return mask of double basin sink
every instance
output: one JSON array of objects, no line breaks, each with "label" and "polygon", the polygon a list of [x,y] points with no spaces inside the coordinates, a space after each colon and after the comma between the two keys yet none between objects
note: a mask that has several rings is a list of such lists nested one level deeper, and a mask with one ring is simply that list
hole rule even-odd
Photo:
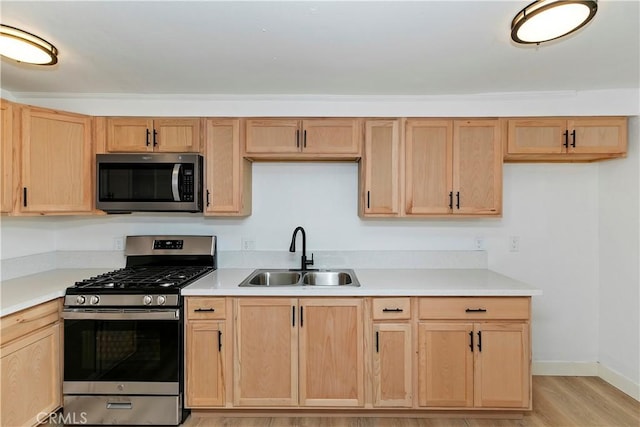
[{"label": "double basin sink", "polygon": [[243,287],[271,287],[294,286],[342,286],[359,287],[360,285],[353,270],[349,269],[309,270],[265,269],[257,269],[238,286]]}]

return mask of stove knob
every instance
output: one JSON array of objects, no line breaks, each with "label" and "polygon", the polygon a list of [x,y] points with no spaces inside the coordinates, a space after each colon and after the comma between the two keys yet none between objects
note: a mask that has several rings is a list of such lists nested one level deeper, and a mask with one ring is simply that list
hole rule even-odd
[{"label": "stove knob", "polygon": [[164,305],[166,301],[166,297],[161,295],[157,297],[157,304],[160,305]]},{"label": "stove knob", "polygon": [[148,295],[147,295],[143,297],[143,304],[146,305],[150,305],[152,302],[152,297]]},{"label": "stove knob", "polygon": [[95,295],[90,297],[90,304],[95,305],[99,304],[100,300],[99,296]]},{"label": "stove knob", "polygon": [[76,300],[76,304],[80,305],[85,304],[86,300],[86,298],[84,296],[80,295],[81,296],[77,296]]}]

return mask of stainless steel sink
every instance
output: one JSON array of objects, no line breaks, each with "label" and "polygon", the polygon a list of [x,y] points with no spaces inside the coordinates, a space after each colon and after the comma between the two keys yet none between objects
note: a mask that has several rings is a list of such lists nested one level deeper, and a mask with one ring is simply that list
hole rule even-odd
[{"label": "stainless steel sink", "polygon": [[316,272],[308,272],[303,277],[303,285],[324,286],[358,286],[353,284],[353,277],[350,273],[339,271],[320,271]]},{"label": "stainless steel sink", "polygon": [[281,286],[298,285],[302,274],[296,272],[282,271],[264,271],[254,275],[247,284],[257,286]]},{"label": "stainless steel sink", "polygon": [[316,287],[329,286],[338,286],[359,287],[360,285],[353,270],[349,269],[327,269],[307,271],[301,271],[281,269],[259,269],[254,271],[244,280],[238,285],[241,287],[272,287],[295,286],[312,286]]}]

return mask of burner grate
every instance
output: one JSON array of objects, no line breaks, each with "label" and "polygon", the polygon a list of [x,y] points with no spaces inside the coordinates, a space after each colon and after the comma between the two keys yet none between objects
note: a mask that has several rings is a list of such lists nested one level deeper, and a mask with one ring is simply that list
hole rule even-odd
[{"label": "burner grate", "polygon": [[171,288],[180,288],[195,279],[213,270],[212,266],[139,266],[135,267],[128,267],[106,273],[74,283],[76,288],[97,289],[148,289]]}]

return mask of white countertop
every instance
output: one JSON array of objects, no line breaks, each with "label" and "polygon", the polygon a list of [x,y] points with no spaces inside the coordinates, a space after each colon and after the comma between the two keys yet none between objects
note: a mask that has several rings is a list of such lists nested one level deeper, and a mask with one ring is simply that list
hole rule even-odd
[{"label": "white countertop", "polygon": [[109,271],[109,269],[57,269],[12,279],[0,282],[0,316],[4,316],[63,296],[67,287],[74,285],[75,282],[81,280]]},{"label": "white countertop", "polygon": [[542,291],[522,282],[486,269],[354,269],[361,287],[342,286],[334,287],[296,286],[268,287],[237,287],[254,269],[219,269],[184,288],[181,293],[186,296],[526,296],[541,295]]},{"label": "white countertop", "polygon": [[[254,269],[223,269],[217,270],[193,283],[182,290],[182,295],[189,296],[526,296],[541,295],[542,291],[527,284],[486,269],[354,269],[361,287],[317,287],[313,286],[253,287],[238,287],[239,283],[252,273]],[[0,317],[64,296],[66,287],[72,286],[75,282],[112,270],[108,269],[57,269],[0,282]]]}]

